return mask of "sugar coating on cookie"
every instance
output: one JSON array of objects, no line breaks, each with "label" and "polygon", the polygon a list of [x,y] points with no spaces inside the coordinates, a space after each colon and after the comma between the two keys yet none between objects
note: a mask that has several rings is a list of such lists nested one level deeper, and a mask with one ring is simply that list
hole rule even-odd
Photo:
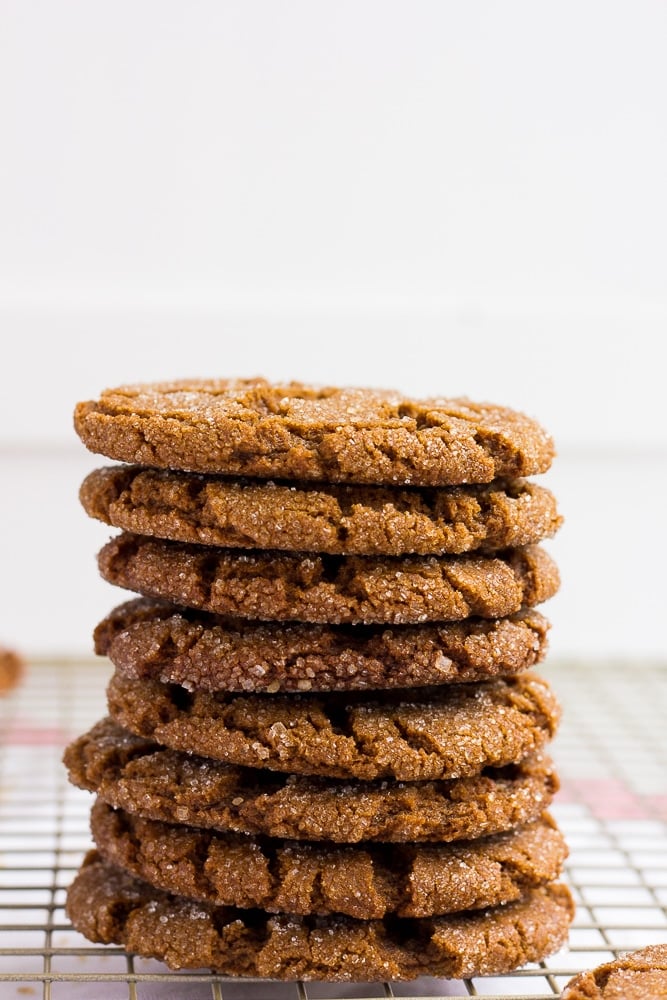
[{"label": "sugar coating on cookie", "polygon": [[451,685],[404,691],[271,695],[188,692],[180,686],[133,679],[115,673],[106,689],[110,716],[125,729],[169,748],[244,766],[327,777],[411,781],[458,778],[482,774],[485,768],[507,766],[539,751],[555,734],[560,717],[560,707],[547,682],[533,673],[475,684]]},{"label": "sugar coating on cookie", "polygon": [[239,480],[132,466],[109,466],[92,471],[83,482],[78,495],[88,515],[127,532],[214,546],[371,555],[434,554],[458,554],[470,551],[489,552],[533,543],[553,535],[562,524],[552,492],[527,480],[497,481],[487,486],[462,486],[439,489],[401,489],[389,487],[294,483]]},{"label": "sugar coating on cookie", "polygon": [[287,980],[372,981],[412,979],[424,974],[455,978],[506,972],[526,963],[539,961],[564,943],[574,910],[568,888],[558,883],[530,890],[523,899],[505,906],[443,917],[362,921],[347,917],[304,917],[216,907],[162,892],[102,861],[95,852],[88,855],[68,892],[66,911],[75,928],[95,942],[122,944],[128,951],[160,959],[172,968],[205,968],[225,975],[263,977]]},{"label": "sugar coating on cookie", "polygon": [[120,672],[131,678],[180,684],[188,690],[253,692],[361,690],[399,688],[476,681],[518,673],[538,664],[546,655],[549,621],[533,608],[502,619],[471,619],[458,623],[426,623],[419,626],[375,626],[247,621],[196,611],[151,598],[138,598],[116,607],[94,630],[95,653],[108,657]]},{"label": "sugar coating on cookie", "polygon": [[560,582],[558,568],[546,550],[537,545],[510,550],[496,556],[402,557],[327,556],[311,553],[279,553],[254,550],[246,552],[167,541],[124,533],[110,540],[98,553],[99,572],[108,582],[150,597],[157,597],[185,606],[249,619],[332,623],[377,623],[400,624],[460,620],[473,616],[496,619],[540,603],[557,593]]},{"label": "sugar coating on cookie", "polygon": [[157,888],[196,900],[221,905],[303,915],[340,913],[360,919],[379,919],[391,913],[406,917],[422,917],[488,907],[520,899],[527,890],[558,878],[567,852],[562,834],[547,814],[527,826],[496,836],[452,844],[360,845],[333,845],[219,833],[146,819],[111,807],[97,799],[92,811],[91,827],[95,844],[104,858]]},{"label": "sugar coating on cookie", "polygon": [[652,946],[629,953],[618,959],[601,965],[592,970],[581,973],[568,983],[563,991],[561,1000],[663,1000],[667,995],[667,943]]},{"label": "sugar coating on cookie", "polygon": [[153,467],[210,473],[332,482],[377,483],[429,486],[490,482],[499,477],[522,477],[547,471],[555,454],[553,440],[535,420],[510,408],[461,398],[412,400],[393,390],[310,386],[295,382],[275,384],[260,379],[197,379],[123,386],[103,391],[98,400],[79,402],[74,413],[75,430],[89,450],[116,460]]},{"label": "sugar coating on cookie", "polygon": [[480,776],[449,780],[416,782],[339,780],[240,767],[177,751],[164,749],[160,744],[131,734],[107,717],[69,745],[63,757],[72,783],[96,794],[109,805],[152,819],[218,830],[304,840],[356,843],[361,841],[416,842],[443,842],[480,837],[506,831],[536,820],[549,805],[559,785],[551,759],[538,753],[506,768],[489,768]]}]

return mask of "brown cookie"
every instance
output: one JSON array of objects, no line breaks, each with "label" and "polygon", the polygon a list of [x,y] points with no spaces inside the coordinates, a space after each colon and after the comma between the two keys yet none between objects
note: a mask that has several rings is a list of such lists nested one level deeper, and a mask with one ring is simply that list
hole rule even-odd
[{"label": "brown cookie", "polygon": [[87,514],[108,524],[138,534],[213,546],[367,555],[458,554],[475,550],[489,552],[531,544],[554,534],[561,525],[554,497],[547,489],[524,480],[499,481],[489,486],[464,486],[441,489],[401,490],[389,487],[291,484],[255,481],[235,481],[175,471],[111,465],[94,471],[84,480],[79,495]]},{"label": "brown cookie", "polygon": [[401,688],[483,680],[500,675],[512,675],[540,663],[546,652],[549,623],[537,610],[526,610],[507,618],[412,626],[376,626],[246,622],[184,608],[150,598],[139,598],[115,608],[94,630],[95,652],[109,657],[120,672],[129,677],[180,684],[188,690],[277,692],[282,691],[320,691]]},{"label": "brown cookie", "polygon": [[340,913],[360,919],[379,919],[391,913],[404,917],[423,917],[497,905],[520,899],[528,889],[557,879],[567,852],[562,835],[549,815],[518,830],[488,838],[443,845],[334,845],[251,837],[240,834],[218,834],[191,827],[167,824],[130,815],[97,800],[92,810],[91,827],[96,846],[104,858],[155,887],[216,906],[257,907],[268,911],[306,915]]},{"label": "brown cookie", "polygon": [[603,964],[594,969],[580,974],[569,982],[562,993],[562,1000],[664,1000],[667,996],[667,944],[658,944],[627,954],[617,960]]},{"label": "brown cookie", "polygon": [[3,694],[15,687],[18,683],[25,669],[25,663],[22,656],[14,650],[6,647],[0,647],[0,694]]},{"label": "brown cookie", "polygon": [[127,678],[115,673],[107,688],[109,714],[121,727],[169,748],[248,767],[327,777],[371,780],[386,778],[403,781],[451,779],[479,775],[486,767],[504,767],[539,751],[554,735],[561,715],[558,702],[544,679],[532,673],[485,682],[405,691],[273,695],[189,692],[180,686]]},{"label": "brown cookie", "polygon": [[126,386],[105,390],[97,401],[79,402],[74,413],[75,429],[89,450],[123,462],[206,473],[335,482],[405,484],[424,486],[491,482],[494,478],[532,475],[548,470],[554,455],[553,442],[540,425],[523,414],[499,406],[462,399],[411,400],[394,391],[310,386],[297,383],[273,384],[261,379],[190,380]]},{"label": "brown cookie", "polygon": [[293,839],[355,843],[363,840],[401,842],[409,841],[438,842],[477,838],[513,829],[537,819],[548,806],[559,784],[549,757],[539,754],[502,769],[489,769],[480,777],[411,783],[388,781],[364,782],[301,776],[243,768],[171,750],[127,732],[107,718],[67,747],[64,758],[72,784],[93,792],[110,805],[147,818],[224,831],[257,834]]},{"label": "brown cookie", "polygon": [[139,593],[215,613],[262,620],[293,620],[327,623],[378,623],[411,624],[429,621],[461,620],[475,615],[489,619],[506,616],[550,598],[560,586],[556,565],[546,551],[538,546],[510,550],[497,557],[468,556],[432,557],[347,557],[253,551],[247,553],[122,534],[103,546],[97,559],[102,577],[111,583]]},{"label": "brown cookie", "polygon": [[102,860],[96,852],[90,852],[68,892],[66,911],[75,928],[93,942],[122,944],[128,951],[162,960],[172,968],[208,968],[223,975],[291,980],[365,981],[408,980],[424,975],[454,978],[503,973],[545,957],[564,944],[574,909],[569,890],[559,883],[530,890],[522,900],[504,906],[446,917],[360,921],[346,916],[314,917],[268,914],[260,910],[241,910],[195,902],[157,890]]}]

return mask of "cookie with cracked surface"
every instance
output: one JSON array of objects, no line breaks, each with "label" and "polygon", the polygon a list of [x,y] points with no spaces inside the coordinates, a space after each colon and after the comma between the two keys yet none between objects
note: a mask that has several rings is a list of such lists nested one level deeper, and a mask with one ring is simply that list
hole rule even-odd
[{"label": "cookie with cracked surface", "polygon": [[110,807],[98,799],[91,812],[91,828],[96,846],[105,859],[155,887],[191,899],[221,905],[303,915],[340,913],[360,919],[380,919],[391,913],[404,917],[424,917],[493,906],[519,899],[531,888],[557,879],[567,852],[562,834],[548,815],[525,827],[493,837],[451,844],[363,845],[320,844],[217,833],[144,819]]},{"label": "cookie with cracked surface", "polygon": [[411,783],[388,781],[366,782],[303,776],[240,767],[169,749],[132,734],[106,718],[68,746],[63,757],[72,783],[94,793],[111,806],[152,819],[223,831],[305,840],[357,843],[364,840],[395,842],[444,842],[481,837],[513,829],[537,819],[549,805],[559,785],[551,760],[542,753],[505,768],[491,769],[473,778]]},{"label": "cookie with cracked surface", "polygon": [[534,419],[505,407],[460,398],[412,400],[397,392],[362,388],[308,386],[295,382],[276,384],[260,379],[197,379],[123,386],[103,391],[97,400],[80,402],[74,410],[75,431],[89,450],[128,463],[206,473],[318,481],[432,486],[490,482],[497,477],[515,478],[546,472],[555,454],[552,439]]},{"label": "cookie with cracked surface", "polygon": [[555,594],[560,583],[557,567],[547,552],[538,546],[509,550],[497,556],[401,557],[325,556],[317,554],[228,550],[156,539],[125,533],[110,540],[98,553],[98,565],[104,580],[146,596],[161,598],[188,607],[255,620],[291,620],[338,624],[371,623],[412,624],[428,621],[460,620],[473,616],[498,619],[544,601]]},{"label": "cookie with cracked surface", "polygon": [[82,483],[79,495],[87,514],[108,524],[132,533],[212,546],[370,555],[457,554],[475,550],[488,552],[530,544],[555,534],[561,523],[552,492],[527,480],[499,481],[487,486],[461,486],[444,489],[402,489],[374,486],[321,485],[232,480],[175,471],[111,465],[91,472]]},{"label": "cookie with cracked surface", "polygon": [[0,646],[0,694],[4,694],[14,688],[18,683],[25,669],[25,662],[23,657],[15,650],[7,647]]},{"label": "cookie with cracked surface", "polygon": [[520,612],[508,618],[410,626],[333,625],[244,621],[192,610],[149,598],[141,598],[121,604],[99,623],[94,632],[95,652],[109,657],[119,671],[129,677],[179,684],[190,690],[275,692],[282,691],[321,691],[401,688],[476,681],[519,673],[541,662],[546,652],[549,621],[535,609]]},{"label": "cookie with cracked surface", "polygon": [[592,970],[584,972],[572,979],[566,986],[561,996],[561,1000],[664,1000],[667,996],[667,943],[655,945],[629,953],[618,959],[601,965]]},{"label": "cookie with cracked surface", "polygon": [[123,728],[169,748],[248,767],[348,779],[418,781],[457,778],[478,775],[487,767],[504,767],[539,751],[555,734],[560,717],[560,706],[546,681],[532,673],[484,682],[405,691],[273,695],[189,692],[180,686],[131,679],[115,672],[107,687],[109,715]]},{"label": "cookie with cracked surface", "polygon": [[171,968],[206,968],[225,975],[291,980],[366,981],[407,980],[423,975],[457,978],[508,972],[525,964],[541,960],[564,944],[574,909],[569,889],[557,883],[530,890],[522,900],[504,906],[443,917],[361,921],[343,916],[270,915],[260,910],[242,910],[191,901],[154,888],[102,860],[96,852],[89,853],[67,894],[66,911],[75,928],[93,942],[121,944],[130,952],[162,960]]}]

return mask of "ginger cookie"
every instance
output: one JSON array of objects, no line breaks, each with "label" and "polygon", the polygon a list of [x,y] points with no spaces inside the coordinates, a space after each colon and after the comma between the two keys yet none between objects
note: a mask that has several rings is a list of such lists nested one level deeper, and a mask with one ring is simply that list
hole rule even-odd
[{"label": "ginger cookie", "polygon": [[109,805],[147,818],[223,831],[304,840],[356,843],[362,840],[400,842],[443,842],[481,837],[510,830],[536,820],[548,806],[559,785],[551,760],[540,753],[505,768],[490,768],[477,777],[412,783],[389,781],[362,782],[294,775],[262,769],[244,768],[172,750],[131,734],[106,718],[68,746],[63,757],[72,783],[96,794]]},{"label": "ginger cookie", "polygon": [[376,486],[315,485],[232,480],[175,471],[111,465],[91,472],[83,482],[79,494],[83,507],[90,516],[131,533],[214,546],[364,555],[457,554],[475,550],[489,552],[531,544],[555,534],[561,523],[554,496],[547,489],[524,480],[499,481],[487,486],[462,486],[445,489],[404,489]]},{"label": "ginger cookie", "polygon": [[438,780],[474,776],[489,767],[504,767],[539,751],[554,736],[560,716],[559,704],[545,680],[532,673],[480,683],[403,691],[272,695],[189,692],[180,686],[127,678],[115,673],[107,688],[109,714],[122,728],[172,749],[249,767],[328,777],[370,780],[385,778],[402,781]]},{"label": "ginger cookie", "polygon": [[401,557],[326,556],[314,554],[227,550],[155,539],[124,533],[108,542],[99,552],[98,563],[102,577],[111,583],[148,596],[215,613],[262,620],[294,620],[334,624],[375,623],[412,624],[424,622],[459,620],[474,616],[489,618],[503,617],[546,600],[558,591],[559,579],[557,567],[546,551],[538,546],[509,550],[497,556]]},{"label": "ginger cookie", "polygon": [[397,392],[371,389],[308,386],[295,382],[275,384],[259,379],[197,379],[124,386],[103,391],[98,400],[78,403],[74,415],[75,430],[88,449],[119,461],[153,467],[238,476],[395,485],[435,486],[490,482],[500,477],[513,478],[546,472],[555,454],[552,439],[536,421],[521,413],[497,405],[461,399],[410,400]]},{"label": "ginger cookie", "polygon": [[25,669],[25,663],[23,657],[14,650],[7,647],[0,646],[0,694],[3,694],[15,687],[18,683]]},{"label": "ginger cookie", "polygon": [[427,844],[342,846],[224,834],[149,820],[115,809],[98,800],[92,809],[91,828],[96,845],[104,859],[157,888],[206,903],[304,915],[340,913],[360,919],[380,919],[391,913],[404,917],[424,917],[498,905],[520,899],[528,890],[558,878],[567,853],[562,835],[548,814],[526,827],[493,837],[448,844]]},{"label": "ginger cookie", "polygon": [[667,943],[647,947],[627,954],[616,960],[603,964],[592,970],[584,972],[572,979],[566,986],[562,994],[561,1000],[664,1000],[667,996]]},{"label": "ginger cookie", "polygon": [[66,911],[75,928],[92,941],[121,945],[131,952],[162,960],[173,969],[200,968],[235,977],[261,977],[286,980],[371,981],[410,980],[422,975],[456,978],[502,973],[544,958],[564,944],[574,911],[569,889],[558,883],[528,891],[523,899],[503,906],[443,917],[362,921],[343,916],[268,915],[265,911],[217,907],[165,893],[102,861],[96,852],[88,854],[67,895]]},{"label": "ginger cookie", "polygon": [[150,598],[141,598],[119,605],[94,629],[95,652],[109,657],[119,671],[129,677],[179,684],[189,690],[250,692],[321,691],[402,688],[484,680],[496,676],[514,675],[541,662],[546,653],[549,622],[533,608],[502,619],[472,619],[444,624],[428,623],[417,626],[378,626],[248,622],[184,608]]}]

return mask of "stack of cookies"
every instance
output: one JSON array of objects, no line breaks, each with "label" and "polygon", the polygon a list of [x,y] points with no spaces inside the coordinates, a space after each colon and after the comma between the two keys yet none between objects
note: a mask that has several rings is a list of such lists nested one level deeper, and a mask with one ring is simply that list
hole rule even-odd
[{"label": "stack of cookies", "polygon": [[104,579],[140,596],[116,608],[95,630],[95,648],[116,666],[108,688],[108,716],[68,748],[65,759],[72,782],[95,793],[91,827],[98,850],[89,854],[69,891],[67,909],[73,924],[92,941],[113,942],[177,968],[206,968],[230,976],[367,981],[501,973],[542,958],[564,943],[573,907],[567,888],[555,882],[567,851],[561,834],[546,811],[558,781],[545,750],[558,725],[559,706],[546,681],[529,670],[545,656],[548,622],[534,607],[556,593],[558,570],[538,542],[556,531],[561,521],[551,492],[525,478],[546,471],[553,457],[552,441],[534,421],[509,409],[457,399],[409,400],[393,392],[273,384],[257,379],[178,382],[120,387],[76,407],[75,428],[88,449],[119,462],[89,474],[79,494],[87,514],[121,530],[98,554]]}]

